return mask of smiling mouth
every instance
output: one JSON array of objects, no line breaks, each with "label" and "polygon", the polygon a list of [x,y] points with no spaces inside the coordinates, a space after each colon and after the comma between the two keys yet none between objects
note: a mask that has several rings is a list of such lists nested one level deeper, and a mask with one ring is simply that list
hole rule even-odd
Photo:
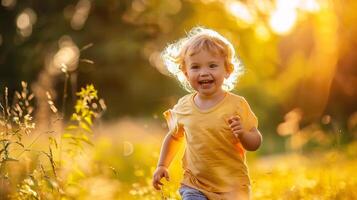
[{"label": "smiling mouth", "polygon": [[214,83],[214,80],[202,80],[197,82],[200,83],[198,84],[202,85]]}]

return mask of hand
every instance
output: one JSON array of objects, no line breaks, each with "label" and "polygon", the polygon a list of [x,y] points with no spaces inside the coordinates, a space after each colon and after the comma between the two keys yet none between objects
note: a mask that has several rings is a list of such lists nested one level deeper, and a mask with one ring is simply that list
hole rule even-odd
[{"label": "hand", "polygon": [[157,190],[161,190],[161,186],[164,184],[160,182],[161,178],[165,177],[168,182],[169,180],[169,176],[168,169],[166,167],[162,166],[158,166],[154,173],[153,178],[152,184],[155,189]]},{"label": "hand", "polygon": [[231,116],[233,117],[229,118],[228,122],[231,129],[231,130],[236,138],[238,138],[244,133],[244,129],[243,129],[241,121],[239,116]]}]

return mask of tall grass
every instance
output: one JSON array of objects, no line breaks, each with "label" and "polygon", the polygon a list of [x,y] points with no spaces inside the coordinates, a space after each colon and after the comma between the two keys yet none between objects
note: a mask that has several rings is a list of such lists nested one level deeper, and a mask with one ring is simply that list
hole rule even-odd
[{"label": "tall grass", "polygon": [[[75,106],[69,122],[65,123],[65,128],[63,133],[55,135],[55,131],[51,130],[51,126],[46,131],[39,130],[35,131],[35,123],[33,119],[33,115],[34,108],[33,103],[34,95],[29,91],[27,83],[22,82],[22,91],[19,92],[15,91],[15,95],[11,104],[9,102],[9,93],[8,88],[5,88],[3,101],[0,105],[2,111],[0,117],[0,181],[0,199],[58,199],[75,198],[65,191],[69,188],[68,187],[76,184],[72,177],[83,176],[83,173],[78,165],[76,160],[84,152],[84,145],[92,145],[91,138],[93,134],[92,128],[95,120],[101,116],[106,107],[103,99],[98,98],[97,91],[93,85],[87,85],[78,92]],[[50,94],[47,92],[48,103],[56,119],[49,124],[52,125],[59,120],[65,119],[60,116]],[[41,137],[45,137],[48,143],[43,143],[47,147],[39,149],[32,147],[38,142]],[[27,145],[23,142],[23,138],[31,136],[33,133],[38,135]],[[67,160],[64,166],[58,166],[63,160]],[[20,169],[22,165],[28,166],[27,170]],[[58,144],[59,139],[66,142]],[[56,152],[61,155],[56,157]]]},{"label": "tall grass", "polygon": [[[81,89],[77,94],[77,98],[71,118],[59,132],[55,127],[56,123],[63,120],[63,116],[59,114],[51,95],[47,93],[48,103],[54,117],[50,121],[49,130],[38,130],[32,115],[34,111],[33,105],[34,97],[28,89],[27,83],[22,82],[22,91],[14,93],[13,103],[8,102],[9,91],[5,89],[1,109],[0,121],[1,125],[0,154],[1,166],[0,199],[121,199],[125,200],[166,199],[180,199],[178,190],[182,176],[181,162],[182,148],[169,168],[170,174],[170,182],[163,180],[164,184],[163,191],[156,191],[151,185],[151,180],[159,154],[159,149],[166,130],[162,125],[160,119],[151,120],[133,119],[128,118],[112,124],[107,123],[99,129],[95,127],[95,120],[101,116],[106,107],[103,101],[98,98],[97,92],[93,86],[89,85]],[[357,142],[351,142],[346,145],[328,148],[324,146],[323,151],[313,150],[303,153],[293,153],[259,158],[248,152],[248,163],[252,182],[253,194],[253,199],[293,199],[356,199],[357,175],[355,168],[357,161]],[[62,148],[60,148],[59,138],[63,139]]]}]

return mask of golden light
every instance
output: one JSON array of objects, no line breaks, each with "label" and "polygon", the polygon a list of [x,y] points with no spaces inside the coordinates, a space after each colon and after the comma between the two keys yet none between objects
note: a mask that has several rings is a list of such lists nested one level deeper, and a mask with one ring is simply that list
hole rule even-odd
[{"label": "golden light", "polygon": [[[56,54],[54,58],[54,64],[59,67],[63,67],[63,65],[68,66],[73,66],[73,65],[77,60],[78,62],[78,54],[76,50],[77,49],[72,46],[68,46],[60,49]],[[69,70],[68,68],[67,70]]]},{"label": "golden light", "polygon": [[278,125],[277,129],[277,133],[282,136],[292,135],[300,130],[299,125],[300,121],[302,117],[302,112],[300,109],[296,108],[286,114],[284,118],[285,120],[284,122]]},{"label": "golden light", "polygon": [[139,0],[136,0],[132,1],[132,9],[136,11],[137,12],[142,12],[146,9],[146,5],[144,1]]},{"label": "golden light", "polygon": [[124,141],[123,144],[123,155],[126,156],[130,156],[134,151],[134,147],[132,143],[128,141]]},{"label": "golden light", "polygon": [[30,18],[28,14],[24,12],[22,13],[17,17],[16,24],[19,29],[25,29],[29,26],[31,25],[30,22]]},{"label": "golden light", "polygon": [[71,27],[76,30],[77,30],[81,29],[84,25],[88,17],[91,6],[91,2],[88,0],[80,0],[76,6],[75,11],[72,17],[71,22]]},{"label": "golden light", "polygon": [[16,25],[21,36],[26,37],[30,36],[32,32],[32,27],[34,23],[35,25],[37,18],[36,13],[31,9],[30,8],[26,8],[24,11],[19,14],[16,20]]},{"label": "golden light", "polygon": [[320,7],[318,3],[314,0],[290,0],[292,1],[277,0],[276,3],[276,10],[272,12],[270,16],[269,21],[270,26],[273,31],[274,32],[281,35],[287,34],[292,30],[295,25],[298,18],[297,13],[298,9],[299,11],[312,12],[316,12],[320,10]]},{"label": "golden light", "polygon": [[259,39],[263,41],[268,41],[270,38],[270,33],[268,29],[264,24],[261,23],[255,26],[255,36]]},{"label": "golden light", "polygon": [[171,1],[167,1],[168,5],[168,7],[171,9],[167,9],[167,13],[174,15],[178,13],[181,9],[182,8],[182,4],[180,0],[169,0]]},{"label": "golden light", "polygon": [[252,2],[259,12],[263,13],[264,14],[269,14],[273,8],[274,7],[273,2],[264,0],[255,0]]},{"label": "golden light", "polygon": [[165,74],[166,74],[167,76],[168,72],[161,58],[160,52],[156,51],[154,51],[149,57],[149,61],[151,65],[155,67],[160,73]]},{"label": "golden light", "polygon": [[320,5],[314,0],[300,0],[299,5],[298,4],[299,9],[310,12],[316,12],[320,10]]},{"label": "golden light", "polygon": [[[255,18],[252,13],[245,4],[242,3],[238,1],[227,1],[225,5],[226,10],[239,20],[239,22],[244,23],[247,25],[253,24],[255,20]],[[242,23],[241,25],[243,25]]]},{"label": "golden light", "polygon": [[1,3],[1,5],[5,7],[10,8],[14,7],[16,4],[16,0],[2,0]]},{"label": "golden light", "polygon": [[324,124],[328,124],[331,123],[331,116],[329,115],[325,115],[321,118],[321,122]]},{"label": "golden light", "polygon": [[291,31],[295,24],[296,23],[297,15],[296,11],[292,9],[290,10],[282,9],[281,9],[274,11],[269,20],[269,24],[273,31],[274,32],[278,34],[283,35],[288,33]]},{"label": "golden light", "polygon": [[73,71],[78,68],[78,64],[80,53],[80,51],[78,47],[77,47],[69,36],[63,36],[59,41],[59,50],[55,54],[50,65],[50,69],[55,71],[53,72],[57,74],[60,70],[64,72],[69,71]]}]

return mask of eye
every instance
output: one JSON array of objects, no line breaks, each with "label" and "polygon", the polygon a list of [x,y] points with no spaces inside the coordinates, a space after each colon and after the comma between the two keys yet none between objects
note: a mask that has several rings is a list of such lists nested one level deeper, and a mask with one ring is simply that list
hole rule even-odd
[{"label": "eye", "polygon": [[210,68],[214,68],[219,66],[218,65],[213,63],[209,65]]},{"label": "eye", "polygon": [[194,65],[189,68],[191,69],[198,69],[200,67],[198,65]]}]

